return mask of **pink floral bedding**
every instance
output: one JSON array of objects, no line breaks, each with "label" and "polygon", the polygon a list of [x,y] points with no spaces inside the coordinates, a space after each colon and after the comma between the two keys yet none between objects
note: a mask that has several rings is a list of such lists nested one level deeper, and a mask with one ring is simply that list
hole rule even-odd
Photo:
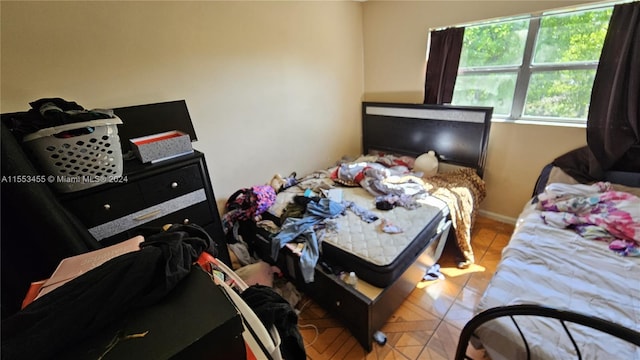
[{"label": "pink floral bedding", "polygon": [[623,256],[640,256],[640,198],[629,193],[613,190],[610,183],[600,182],[592,185],[578,185],[552,184],[548,185],[544,193],[539,196],[539,202],[537,206],[545,223],[558,228],[570,228],[586,239],[608,241],[610,249]]}]

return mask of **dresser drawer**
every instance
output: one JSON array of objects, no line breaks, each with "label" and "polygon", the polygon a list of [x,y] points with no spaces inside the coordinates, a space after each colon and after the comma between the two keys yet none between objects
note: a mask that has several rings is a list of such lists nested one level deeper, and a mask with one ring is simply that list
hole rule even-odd
[{"label": "dresser drawer", "polygon": [[150,221],[140,226],[134,226],[122,232],[114,234],[100,240],[101,246],[109,246],[131,238],[138,235],[148,234],[149,229],[160,231],[163,226],[167,224],[184,224],[186,219],[190,223],[202,226],[212,237],[215,229],[211,221],[212,215],[208,202],[201,202],[183,209],[170,213]]},{"label": "dresser drawer", "polygon": [[[90,228],[89,232],[99,241],[140,226],[155,223],[169,223],[171,219],[167,217],[169,215],[201,203],[208,204],[204,188],[188,193],[155,205],[138,210],[107,222],[102,223]],[[204,218],[208,215],[200,215]],[[209,218],[211,213],[209,209]]]},{"label": "dresser drawer", "polygon": [[372,301],[357,291],[352,289],[342,281],[338,279],[336,275],[328,274],[316,267],[314,287],[313,291],[317,291],[324,304],[325,308],[335,312],[349,324],[366,324],[368,321],[368,304]]},{"label": "dresser drawer", "polygon": [[203,202],[178,211],[177,211],[159,219],[152,221],[144,226],[156,226],[161,227],[167,224],[194,224],[202,226],[211,222],[213,218],[213,216],[208,202]]},{"label": "dresser drawer", "polygon": [[86,226],[90,228],[108,222],[144,208],[146,207],[138,186],[134,183],[119,186],[108,190],[69,200],[64,203],[70,211],[76,215]]},{"label": "dresser drawer", "polygon": [[140,190],[145,201],[148,205],[156,204],[186,194],[204,187],[200,170],[198,166],[194,164],[170,171],[158,176],[152,177],[139,181]]}]

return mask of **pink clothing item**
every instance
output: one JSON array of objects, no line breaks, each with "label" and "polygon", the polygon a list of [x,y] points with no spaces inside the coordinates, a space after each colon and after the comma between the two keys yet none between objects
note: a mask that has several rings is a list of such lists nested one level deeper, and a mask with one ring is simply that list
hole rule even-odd
[{"label": "pink clothing item", "polygon": [[[538,205],[545,223],[561,228],[571,228],[586,239],[603,240],[610,242],[612,250],[629,249],[630,246],[636,248],[640,243],[640,198],[629,193],[610,190],[610,183],[597,183],[589,186],[583,185],[570,185],[556,186],[554,191],[546,191]],[[630,253],[636,253],[631,249]]]}]

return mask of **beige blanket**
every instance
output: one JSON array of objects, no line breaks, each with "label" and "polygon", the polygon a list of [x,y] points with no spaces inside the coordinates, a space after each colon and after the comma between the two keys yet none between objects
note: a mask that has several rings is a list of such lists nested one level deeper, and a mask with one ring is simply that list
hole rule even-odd
[{"label": "beige blanket", "polygon": [[425,180],[425,187],[430,194],[446,202],[449,208],[451,214],[453,227],[454,227],[458,246],[461,251],[465,261],[459,265],[464,266],[475,262],[474,255],[471,243],[471,232],[477,213],[479,205],[486,195],[485,183],[476,173],[473,169],[467,168],[462,168],[454,171],[440,174],[430,177]]}]

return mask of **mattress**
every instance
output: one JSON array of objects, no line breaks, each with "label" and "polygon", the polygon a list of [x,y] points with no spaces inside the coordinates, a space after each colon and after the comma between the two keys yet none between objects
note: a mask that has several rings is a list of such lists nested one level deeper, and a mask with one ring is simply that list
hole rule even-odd
[{"label": "mattress", "polygon": [[[333,267],[348,272],[353,271],[361,279],[377,287],[386,287],[401,275],[431,243],[443,229],[449,211],[445,202],[429,195],[419,201],[420,206],[412,210],[397,206],[391,210],[376,210],[374,197],[361,187],[343,187],[342,194],[342,202],[352,202],[376,215],[379,219],[370,223],[363,220],[354,211],[346,210],[344,214],[333,219],[337,229],[335,232],[327,232],[322,238],[320,249],[322,261]],[[293,196],[301,194],[299,190],[280,192],[277,202],[269,211],[278,217],[286,204],[292,200]],[[400,233],[383,232],[381,225],[384,221],[400,229]]]},{"label": "mattress", "polygon": [[[501,261],[476,309],[476,313],[496,306],[522,304],[535,304],[579,312],[612,321],[640,332],[640,257],[622,257],[609,250],[606,242],[585,239],[571,230],[555,228],[545,224],[534,205],[528,204],[518,219],[515,231],[508,245],[504,248]],[[548,359],[576,358],[574,347],[557,320],[538,317],[517,317],[516,321],[523,332],[532,353],[531,358]],[[583,357],[593,359],[640,359],[640,349],[621,340],[582,326],[566,323],[579,347]],[[492,360],[526,358],[524,345],[510,318],[500,318],[482,325],[476,333]]]}]

